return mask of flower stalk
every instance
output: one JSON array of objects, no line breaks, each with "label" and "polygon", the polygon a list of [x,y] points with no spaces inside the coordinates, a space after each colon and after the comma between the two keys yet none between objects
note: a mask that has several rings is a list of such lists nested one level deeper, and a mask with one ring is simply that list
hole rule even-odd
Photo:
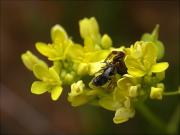
[{"label": "flower stalk", "polygon": [[168,92],[164,92],[163,95],[166,96],[170,96],[179,95],[180,93],[180,88],[176,91]]},{"label": "flower stalk", "polygon": [[149,123],[153,126],[155,127],[160,131],[166,133],[166,124],[157,116],[147,107],[148,106],[143,103],[144,102],[139,102],[135,105],[136,107],[136,108],[148,122]]}]

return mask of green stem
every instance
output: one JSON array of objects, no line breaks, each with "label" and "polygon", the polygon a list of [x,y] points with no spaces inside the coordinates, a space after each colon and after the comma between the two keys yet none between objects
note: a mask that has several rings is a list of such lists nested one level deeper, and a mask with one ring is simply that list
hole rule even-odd
[{"label": "green stem", "polygon": [[171,92],[164,92],[163,95],[166,96],[171,96],[180,94],[180,88],[179,90]]},{"label": "green stem", "polygon": [[171,117],[171,118],[168,123],[167,127],[167,131],[169,135],[174,135],[178,134],[178,130],[180,121],[180,114],[179,116],[180,112],[180,105],[178,105],[175,110],[172,116]]},{"label": "green stem", "polygon": [[138,109],[140,113],[145,117],[147,121],[159,129],[160,131],[165,132],[167,131],[165,131],[166,127],[165,129],[166,126],[165,123],[160,120],[156,115],[152,113],[150,109],[142,102],[138,102],[136,105],[137,111]]}]

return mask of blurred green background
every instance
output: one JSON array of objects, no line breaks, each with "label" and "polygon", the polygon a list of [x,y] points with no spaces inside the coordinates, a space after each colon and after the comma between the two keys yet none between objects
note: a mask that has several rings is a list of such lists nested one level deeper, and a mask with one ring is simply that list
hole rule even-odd
[{"label": "blurred green background", "polygon": [[[164,42],[166,51],[163,61],[167,61],[171,64],[167,72],[165,82],[167,91],[175,91],[179,85],[179,38],[180,21],[179,12],[180,10],[178,1],[118,1],[106,2],[108,1],[95,1],[91,2],[79,1],[29,1],[4,1],[1,2],[1,60],[1,92],[0,97],[1,103],[0,107],[1,117],[1,134],[33,134],[41,135],[48,134],[61,135],[70,134],[74,135],[79,134],[117,134],[121,135],[128,134],[159,134],[159,130],[146,121],[141,114],[137,111],[134,118],[125,123],[117,125],[113,124],[112,120],[114,113],[98,107],[89,106],[84,106],[75,108],[71,107],[66,98],[69,89],[64,90],[62,96],[57,102],[53,102],[48,93],[39,96],[31,94],[30,89],[31,84],[35,78],[32,73],[25,68],[20,57],[26,50],[30,50],[42,59],[47,60],[35,50],[34,44],[38,41],[51,42],[50,35],[50,28],[56,24],[61,24],[66,30],[69,35],[76,42],[83,43],[79,33],[78,21],[86,17],[96,17],[99,24],[101,33],[108,33],[113,40],[114,46],[124,45],[129,46],[140,38],[143,33],[152,31],[156,24],[160,24],[160,40]],[[167,123],[172,116],[179,102],[177,95],[170,97],[164,97],[162,101],[150,100],[147,103],[154,113]]]}]

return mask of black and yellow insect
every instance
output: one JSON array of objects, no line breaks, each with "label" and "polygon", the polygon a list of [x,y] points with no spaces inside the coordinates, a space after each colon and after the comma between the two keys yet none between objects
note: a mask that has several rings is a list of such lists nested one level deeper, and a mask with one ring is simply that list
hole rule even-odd
[{"label": "black and yellow insect", "polygon": [[92,81],[92,84],[96,86],[101,86],[108,82],[110,79],[111,81],[112,76],[113,76],[117,73],[121,75],[125,74],[127,73],[127,69],[124,62],[125,53],[122,51],[112,51],[103,62],[107,64],[99,71],[97,72],[101,72],[102,70],[102,73],[94,78]]}]

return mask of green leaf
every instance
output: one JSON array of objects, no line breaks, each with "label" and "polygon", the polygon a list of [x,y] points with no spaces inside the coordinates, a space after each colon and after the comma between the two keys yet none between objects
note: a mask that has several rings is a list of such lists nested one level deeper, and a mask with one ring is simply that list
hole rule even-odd
[{"label": "green leaf", "polygon": [[146,33],[142,35],[141,40],[147,42],[152,41],[152,38],[150,34],[148,33]]},{"label": "green leaf", "polygon": [[162,58],[163,58],[165,51],[164,45],[161,41],[157,41],[155,42],[156,44],[156,48],[158,53],[157,54],[157,58],[158,60]]},{"label": "green leaf", "polygon": [[33,70],[34,65],[39,64],[45,67],[47,67],[47,64],[43,61],[41,60],[32,53],[33,52],[28,51],[27,52],[21,55],[21,58],[24,64],[29,70]]},{"label": "green leaf", "polygon": [[62,92],[63,88],[60,86],[54,86],[56,87],[52,88],[51,92],[51,96],[52,100],[56,101],[60,96]]},{"label": "green leaf", "polygon": [[157,24],[150,35],[150,33],[147,33],[143,34],[143,36],[141,38],[142,41],[147,41],[145,42],[149,41],[147,42],[152,41],[153,42],[158,40],[159,32],[159,24]]},{"label": "green leaf", "polygon": [[162,63],[158,63],[152,66],[151,71],[152,72],[157,73],[165,71],[168,67],[169,66],[168,62],[160,62]]},{"label": "green leaf", "polygon": [[33,82],[33,83],[31,87],[31,92],[34,94],[42,94],[51,89],[52,88],[51,85],[48,84],[48,83],[40,81],[37,81]]}]

